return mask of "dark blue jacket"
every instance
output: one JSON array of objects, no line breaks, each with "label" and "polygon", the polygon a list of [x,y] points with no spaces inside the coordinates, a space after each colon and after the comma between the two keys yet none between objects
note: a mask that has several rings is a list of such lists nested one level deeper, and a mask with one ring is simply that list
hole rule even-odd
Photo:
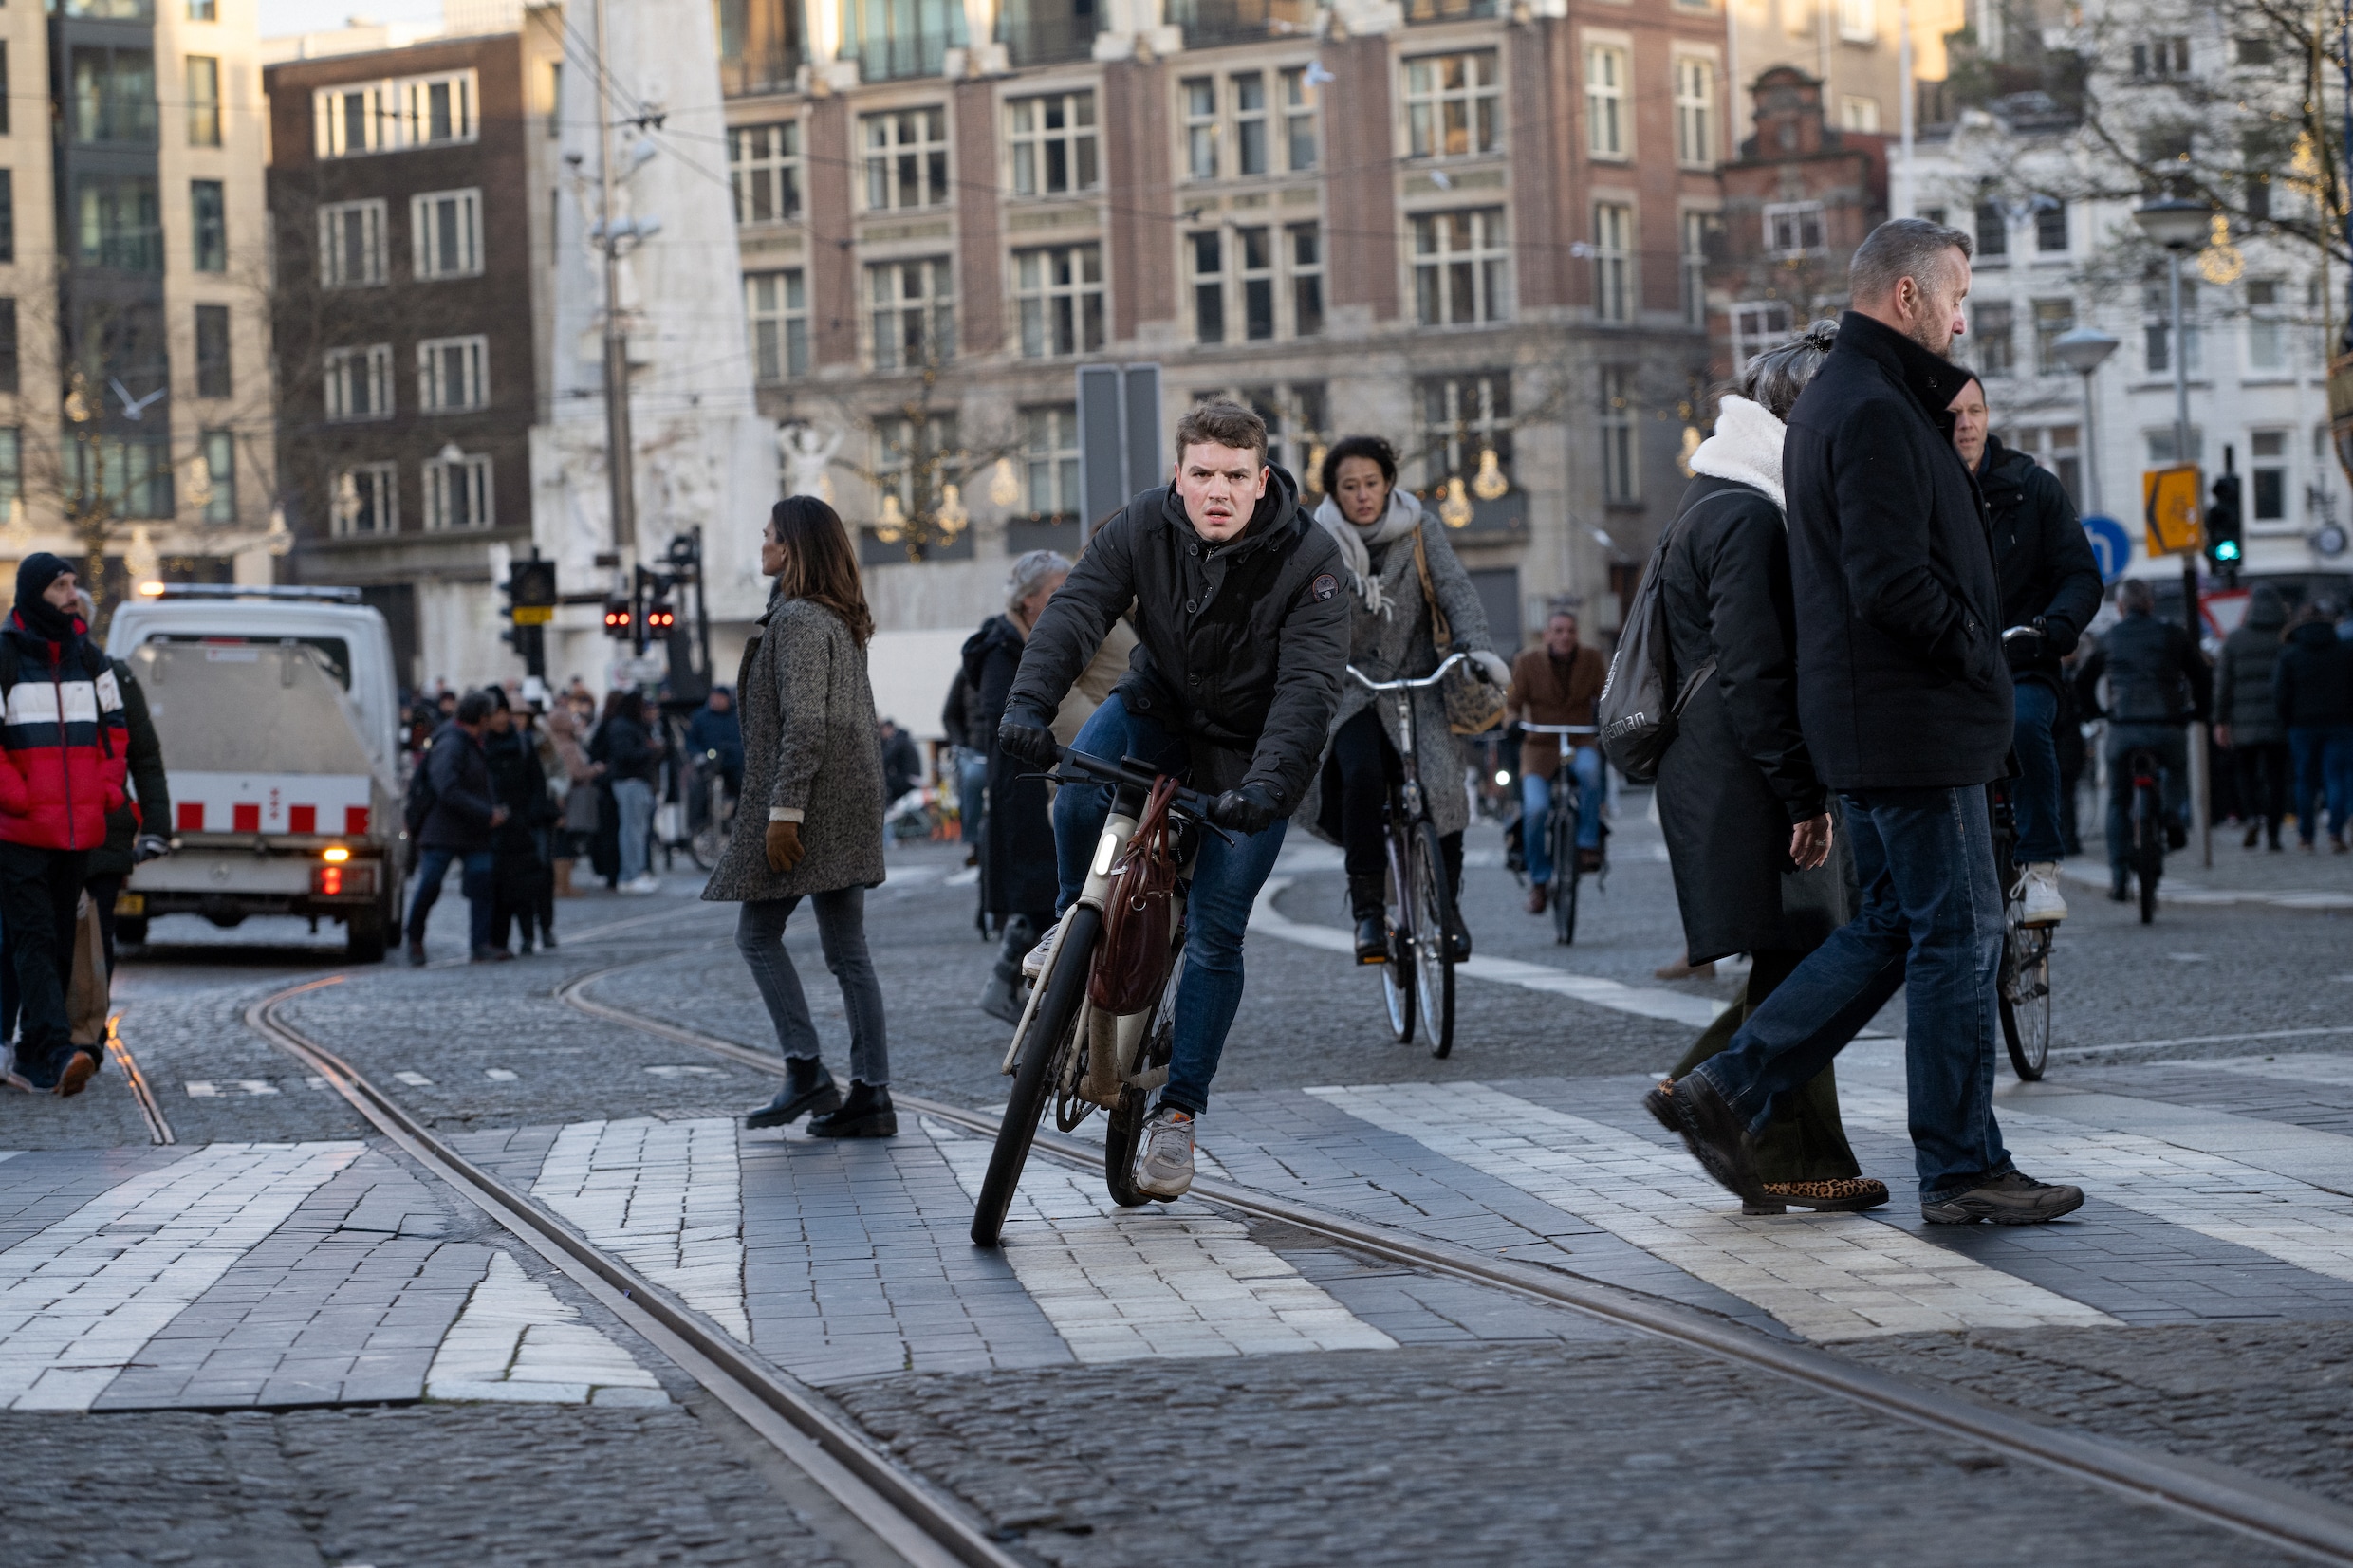
[{"label": "dark blue jacket", "polygon": [[434,793],[434,803],[421,827],[417,840],[420,848],[442,848],[464,853],[488,852],[492,846],[491,820],[495,802],[484,744],[458,727],[454,721],[446,721],[435,734],[425,763]]},{"label": "dark blue jacket", "polygon": [[718,765],[722,769],[740,774],[744,765],[744,751],[739,715],[732,706],[723,713],[706,706],[695,712],[686,729],[686,747],[697,758],[708,752],[716,752]]},{"label": "dark blue jacket", "polygon": [[2353,724],[2353,644],[2337,636],[2332,627],[2322,621],[2307,621],[2291,631],[2274,671],[2274,696],[2281,723],[2289,727]]},{"label": "dark blue jacket", "polygon": [[[2125,724],[2180,724],[2209,715],[2212,706],[2212,672],[2196,644],[2181,628],[2146,615],[2127,615],[2100,636],[2099,647],[2081,663],[2077,677],[2078,701],[2085,714]],[[2106,703],[2100,702],[2097,688],[2103,675],[2109,688]]]}]

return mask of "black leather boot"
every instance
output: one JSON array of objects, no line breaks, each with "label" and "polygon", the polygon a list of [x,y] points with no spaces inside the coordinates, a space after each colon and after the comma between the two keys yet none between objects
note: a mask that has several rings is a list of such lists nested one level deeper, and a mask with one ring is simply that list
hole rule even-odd
[{"label": "black leather boot", "polygon": [[886,1087],[870,1085],[854,1079],[848,1096],[839,1108],[812,1117],[807,1130],[812,1137],[863,1138],[895,1136],[898,1131],[897,1117]]},{"label": "black leather boot", "polygon": [[787,1078],[785,1085],[768,1105],[745,1116],[745,1127],[755,1130],[788,1125],[805,1113],[823,1115],[836,1110],[843,1101],[836,1083],[819,1059],[787,1058]]},{"label": "black leather boot", "polygon": [[1353,920],[1357,961],[1362,965],[1386,963],[1389,957],[1382,882],[1380,877],[1351,876],[1348,879],[1348,898]]},{"label": "black leather boot", "polygon": [[978,1005],[982,1011],[1011,1025],[1019,1023],[1023,1006],[1021,963],[1040,939],[1041,930],[1026,915],[1013,915],[1006,921],[999,951]]}]

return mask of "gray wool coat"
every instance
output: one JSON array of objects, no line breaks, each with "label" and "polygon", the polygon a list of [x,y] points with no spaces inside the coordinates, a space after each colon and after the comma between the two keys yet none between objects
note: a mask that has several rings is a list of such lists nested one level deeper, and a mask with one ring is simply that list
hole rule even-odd
[{"label": "gray wool coat", "polygon": [[[865,651],[833,613],[806,600],[771,600],[743,657],[736,687],[746,760],[738,826],[701,896],[712,901],[750,901],[808,895],[883,882],[883,782]],[[767,866],[764,839],[772,809],[799,814],[805,857],[789,873],[777,874]]]},{"label": "gray wool coat", "polygon": [[[1422,677],[1436,671],[1439,658],[1410,535],[1389,544],[1376,576],[1390,612],[1384,617],[1369,612],[1351,589],[1350,664],[1375,680]],[[1469,821],[1468,801],[1462,783],[1469,757],[1462,739],[1449,730],[1441,691],[1435,687],[1415,693],[1421,780],[1430,817],[1440,835],[1463,832]],[[1423,511],[1419,526],[1432,581],[1457,648],[1493,651],[1482,600],[1446,537],[1446,529],[1435,511]],[[1325,786],[1331,777],[1330,741],[1342,727],[1375,699],[1355,678],[1344,676],[1340,701],[1328,725],[1324,756],[1297,815],[1319,837],[1339,843],[1337,801],[1326,806]],[[1396,746],[1396,698],[1381,697],[1384,732]]]}]

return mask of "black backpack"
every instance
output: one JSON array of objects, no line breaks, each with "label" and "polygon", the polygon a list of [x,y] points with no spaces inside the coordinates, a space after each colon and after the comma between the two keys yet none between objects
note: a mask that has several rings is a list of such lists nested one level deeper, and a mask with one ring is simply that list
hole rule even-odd
[{"label": "black backpack", "polygon": [[1712,492],[1679,515],[1662,532],[1624,617],[1621,640],[1596,708],[1600,745],[1607,758],[1632,784],[1650,784],[1677,733],[1680,714],[1703,683],[1713,677],[1717,664],[1711,657],[1676,686],[1669,701],[1671,655],[1660,584],[1665,558],[1682,520],[1697,507],[1725,495],[1760,496],[1764,493],[1745,485]]}]

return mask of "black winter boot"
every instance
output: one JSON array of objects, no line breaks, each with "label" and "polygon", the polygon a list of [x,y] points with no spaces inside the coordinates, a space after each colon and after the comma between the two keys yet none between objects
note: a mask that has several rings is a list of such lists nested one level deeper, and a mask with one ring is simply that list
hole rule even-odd
[{"label": "black winter boot", "polygon": [[842,1093],[819,1059],[787,1058],[787,1075],[786,1084],[768,1105],[746,1116],[745,1124],[748,1129],[762,1129],[788,1125],[806,1112],[821,1116],[838,1109],[843,1102]]},{"label": "black winter boot", "polygon": [[1360,965],[1383,963],[1389,960],[1382,879],[1378,876],[1350,876],[1348,879],[1348,898],[1355,928],[1355,949]]},{"label": "black winter boot", "polygon": [[1021,963],[1040,939],[1042,930],[1027,915],[1013,915],[1006,920],[998,955],[978,1004],[983,1012],[1010,1024],[1019,1024],[1023,1007]]},{"label": "black winter boot", "polygon": [[812,1117],[807,1130],[812,1137],[867,1138],[895,1136],[898,1131],[896,1116],[886,1086],[875,1086],[854,1079],[848,1097],[838,1109]]}]

